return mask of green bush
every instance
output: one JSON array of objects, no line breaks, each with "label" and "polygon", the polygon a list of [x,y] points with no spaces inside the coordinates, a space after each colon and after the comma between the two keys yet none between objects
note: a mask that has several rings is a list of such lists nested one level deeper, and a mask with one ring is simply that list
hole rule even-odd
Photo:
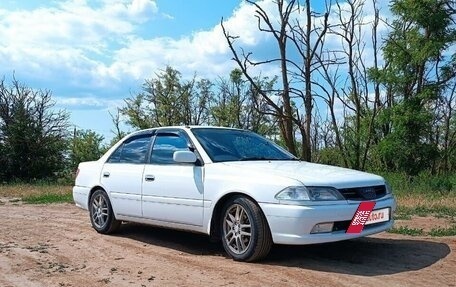
[{"label": "green bush", "polygon": [[455,192],[456,188],[456,174],[444,175],[432,175],[428,173],[422,173],[414,177],[410,177],[404,174],[398,173],[380,173],[390,183],[393,189],[396,194],[408,194],[413,193],[428,194],[430,195],[435,194],[442,195],[450,193]]}]

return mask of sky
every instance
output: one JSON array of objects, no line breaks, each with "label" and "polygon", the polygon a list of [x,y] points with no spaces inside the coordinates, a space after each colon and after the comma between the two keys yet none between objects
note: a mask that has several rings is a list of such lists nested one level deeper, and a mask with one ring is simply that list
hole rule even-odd
[{"label": "sky", "polygon": [[[242,0],[208,0],[26,0],[0,0],[0,77],[4,77],[7,84],[14,77],[20,82],[34,89],[46,89],[52,92],[57,108],[66,109],[71,115],[70,122],[80,129],[91,129],[103,135],[109,140],[113,127],[109,113],[115,113],[116,109],[122,106],[124,99],[140,91],[142,83],[169,65],[181,72],[184,77],[191,78],[196,72],[198,76],[212,79],[228,75],[231,70],[236,67],[221,30],[220,23],[222,16],[228,31],[233,35],[238,35],[237,44],[248,50],[252,49],[261,55],[273,51],[271,39],[263,33],[258,33],[253,8]],[[261,0],[257,2],[268,11],[273,11],[273,0]]]}]

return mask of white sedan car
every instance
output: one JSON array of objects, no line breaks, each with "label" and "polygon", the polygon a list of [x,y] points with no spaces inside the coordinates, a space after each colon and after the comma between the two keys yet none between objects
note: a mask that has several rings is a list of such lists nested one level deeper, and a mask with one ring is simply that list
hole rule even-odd
[{"label": "white sedan car", "polygon": [[[115,232],[122,222],[136,222],[208,234],[215,239],[220,239],[228,255],[238,261],[255,261],[267,255],[273,243],[297,245],[340,241],[382,232],[392,227],[396,203],[389,186],[381,176],[338,167],[310,163],[301,161],[274,143],[250,131],[236,129],[212,127],[163,127],[138,131],[126,136],[97,161],[79,163],[73,194],[76,205],[89,211],[92,225],[97,232],[107,234]],[[355,233],[346,232],[362,202],[374,203],[373,211],[364,223],[362,231]]]}]

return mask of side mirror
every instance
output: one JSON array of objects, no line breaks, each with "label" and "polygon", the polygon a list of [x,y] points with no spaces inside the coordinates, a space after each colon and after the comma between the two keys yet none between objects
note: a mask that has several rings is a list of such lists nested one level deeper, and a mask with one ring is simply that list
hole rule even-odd
[{"label": "side mirror", "polygon": [[175,162],[182,163],[195,163],[197,159],[195,154],[191,151],[175,151],[173,154],[173,159]]}]

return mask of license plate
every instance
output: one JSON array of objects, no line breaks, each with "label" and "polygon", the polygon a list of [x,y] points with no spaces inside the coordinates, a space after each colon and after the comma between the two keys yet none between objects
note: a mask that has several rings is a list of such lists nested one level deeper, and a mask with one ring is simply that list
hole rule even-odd
[{"label": "license plate", "polygon": [[384,209],[374,210],[370,213],[370,214],[368,219],[365,224],[366,225],[383,222],[389,221],[390,219],[390,208],[382,208]]}]

